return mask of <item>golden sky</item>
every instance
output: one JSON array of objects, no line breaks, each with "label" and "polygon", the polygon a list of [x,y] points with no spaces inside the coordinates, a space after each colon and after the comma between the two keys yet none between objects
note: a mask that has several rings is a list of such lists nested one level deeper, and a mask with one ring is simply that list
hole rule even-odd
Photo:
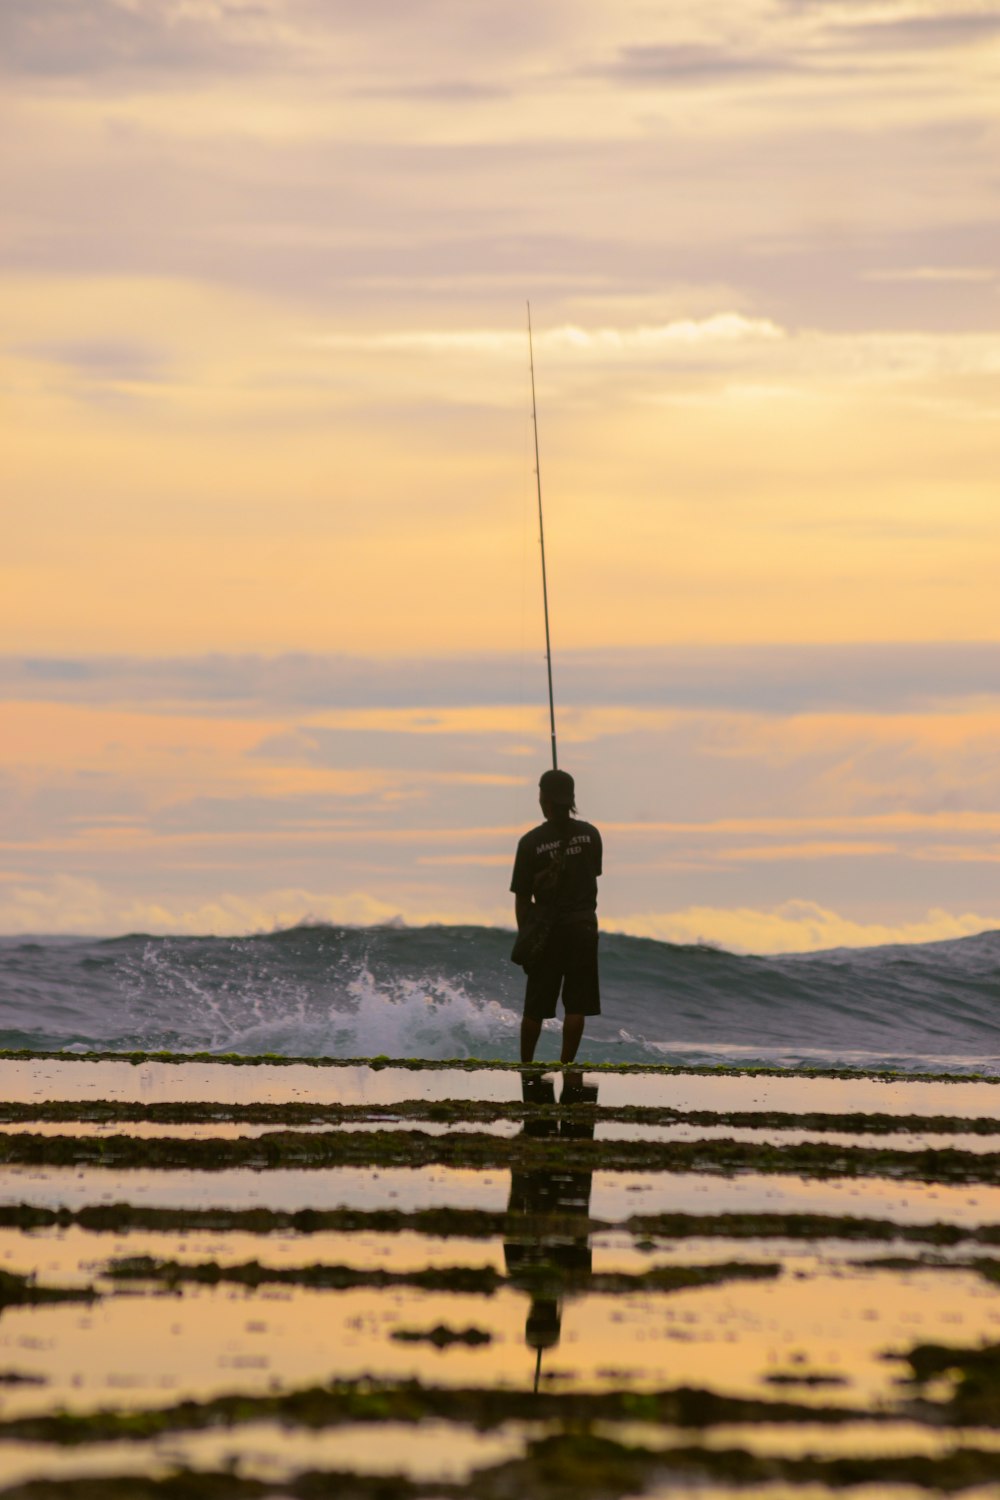
[{"label": "golden sky", "polygon": [[302,916],[503,919],[507,855],[545,761],[525,300],[533,307],[557,687],[571,679],[561,729],[593,818],[618,830],[602,905],[629,930],[780,948],[972,929],[996,923],[997,606],[1000,319],[996,169],[1000,144],[1000,4],[995,0],[538,1],[531,6],[434,0],[6,0],[0,11],[0,179],[1,623],[8,663],[2,672],[0,930],[245,927]]}]

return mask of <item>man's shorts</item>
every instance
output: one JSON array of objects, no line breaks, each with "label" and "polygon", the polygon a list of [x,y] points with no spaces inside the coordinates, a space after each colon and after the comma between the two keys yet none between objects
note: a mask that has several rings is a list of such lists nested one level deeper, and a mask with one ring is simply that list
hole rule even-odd
[{"label": "man's shorts", "polygon": [[524,1010],[525,1018],[540,1020],[554,1017],[561,990],[564,1012],[588,1016],[601,1014],[598,968],[598,931],[596,922],[579,921],[552,928],[541,964],[527,976]]}]

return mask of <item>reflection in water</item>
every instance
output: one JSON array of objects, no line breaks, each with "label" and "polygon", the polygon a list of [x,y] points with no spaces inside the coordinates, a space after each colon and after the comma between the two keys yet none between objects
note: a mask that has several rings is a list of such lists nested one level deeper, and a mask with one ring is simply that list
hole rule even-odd
[{"label": "reflection in water", "polygon": [[[588,1228],[593,1171],[574,1170],[569,1166],[542,1170],[512,1171],[504,1249],[507,1272],[513,1284],[528,1293],[531,1299],[525,1330],[526,1344],[536,1351],[534,1389],[538,1390],[543,1352],[559,1343],[561,1328],[562,1296],[568,1282],[578,1286],[590,1276],[592,1258]],[[593,1139],[595,1122],[549,1111],[525,1119],[523,1134],[538,1137],[558,1136],[564,1140]],[[597,1103],[598,1086],[584,1084],[582,1072],[565,1072],[559,1106]],[[555,1106],[554,1080],[527,1073],[522,1076],[522,1095],[525,1105]]]}]

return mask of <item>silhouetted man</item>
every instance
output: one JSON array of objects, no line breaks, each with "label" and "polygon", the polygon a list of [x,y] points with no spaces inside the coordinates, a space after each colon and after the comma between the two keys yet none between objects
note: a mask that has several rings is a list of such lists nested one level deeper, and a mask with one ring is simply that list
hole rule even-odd
[{"label": "silhouetted man", "polygon": [[552,925],[542,957],[528,974],[521,1031],[521,1062],[532,1062],[543,1020],[554,1016],[561,993],[565,1013],[561,1057],[563,1063],[574,1062],[587,1017],[601,1013],[598,968],[597,879],[602,873],[602,839],[596,827],[576,818],[574,778],[562,770],[547,770],[539,781],[539,801],[545,821],[520,838],[511,884],[519,930],[534,919],[540,908],[552,916]]}]

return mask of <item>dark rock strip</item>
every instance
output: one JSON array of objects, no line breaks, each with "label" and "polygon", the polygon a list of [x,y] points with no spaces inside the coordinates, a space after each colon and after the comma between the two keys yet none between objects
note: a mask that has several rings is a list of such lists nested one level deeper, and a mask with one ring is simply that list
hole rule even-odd
[{"label": "dark rock strip", "polygon": [[390,1421],[414,1425],[429,1419],[448,1421],[486,1431],[516,1420],[578,1426],[607,1421],[638,1421],[699,1430],[721,1425],[749,1422],[792,1426],[805,1422],[836,1427],[852,1421],[876,1425],[900,1420],[898,1411],[805,1404],[784,1399],[727,1397],[708,1390],[685,1387],[645,1393],[618,1390],[602,1392],[549,1392],[486,1387],[444,1388],[413,1381],[398,1383],[349,1381],[291,1391],[226,1395],[203,1401],[187,1400],[165,1408],[129,1410],[105,1409],[82,1414],[64,1411],[0,1420],[0,1442],[40,1442],[66,1446],[143,1441],[169,1433],[196,1432],[269,1421],[310,1430]]},{"label": "dark rock strip", "polygon": [[[327,1232],[417,1233],[433,1238],[502,1238],[510,1223],[507,1213],[473,1209],[440,1208],[409,1211],[398,1209],[346,1209],[285,1211],[264,1209],[161,1208],[121,1203],[54,1209],[29,1205],[0,1205],[0,1228],[31,1230],[77,1226],[91,1233],[119,1235],[134,1232],[215,1231],[264,1235],[293,1233],[305,1235]],[[575,1232],[584,1222],[591,1233],[611,1228],[649,1241],[691,1238],[849,1242],[891,1241],[947,1247],[963,1245],[1000,1245],[1000,1224],[966,1227],[950,1223],[913,1224],[873,1218],[803,1213],[766,1213],[676,1214],[636,1215],[620,1223],[576,1216],[571,1221]],[[540,1221],[550,1232],[557,1232],[561,1219],[547,1214]],[[530,1225],[530,1215],[517,1222]]]},{"label": "dark rock strip", "polygon": [[[232,1066],[308,1067],[326,1069],[366,1066],[375,1071],[391,1068],[414,1072],[447,1071],[471,1072],[482,1071],[550,1073],[561,1071],[557,1063],[538,1063],[527,1066],[505,1061],[469,1058],[435,1059],[394,1058],[384,1055],[374,1057],[338,1058],[310,1056],[292,1057],[282,1054],[247,1055],[232,1053],[153,1051],[92,1051],[82,1054],[56,1049],[20,1049],[0,1049],[0,1061],[62,1060],[75,1063],[112,1061],[139,1065],[149,1062],[180,1065],[193,1063]],[[589,1073],[630,1075],[684,1076],[870,1079],[895,1083],[926,1082],[999,1084],[1000,1076],[972,1073],[928,1072],[907,1072],[885,1069],[800,1067],[634,1063],[602,1063],[575,1064]]]},{"label": "dark rock strip", "polygon": [[35,1122],[62,1123],[243,1124],[293,1127],[407,1121],[455,1124],[554,1119],[568,1119],[584,1123],[686,1124],[701,1127],[862,1134],[1000,1135],[1000,1116],[895,1115],[884,1113],[839,1113],[732,1110],[728,1111],[686,1110],[665,1106],[531,1105],[485,1101],[401,1101],[391,1104],[287,1103],[155,1102],[104,1100],[50,1100],[36,1102],[0,1101],[0,1125]]},{"label": "dark rock strip", "polygon": [[685,1142],[611,1141],[521,1136],[509,1141],[482,1134],[428,1135],[418,1130],[361,1133],[332,1130],[317,1135],[277,1130],[258,1137],[231,1140],[162,1138],[53,1136],[33,1134],[0,1135],[0,1162],[36,1166],[89,1166],[98,1168],[196,1171],[306,1169],[356,1166],[417,1168],[434,1165],[471,1170],[603,1170],[682,1173],[758,1173],[820,1178],[886,1177],[933,1183],[1000,1184],[1000,1153],[970,1153],[949,1148],[904,1150],[809,1143],[778,1145],[729,1139]]},{"label": "dark rock strip", "polygon": [[658,1451],[630,1445],[586,1431],[574,1431],[527,1441],[525,1455],[475,1472],[466,1483],[412,1480],[402,1475],[362,1475],[331,1470],[306,1472],[279,1482],[242,1478],[230,1472],[181,1471],[163,1478],[116,1477],[53,1481],[37,1480],[5,1490],[6,1500],[271,1500],[278,1494],[289,1500],[466,1500],[622,1500],[656,1486],[685,1492],[698,1483],[744,1486],[783,1482],[790,1485],[825,1485],[836,1491],[863,1484],[876,1488],[908,1484],[938,1496],[998,1481],[998,1455],[993,1452],[964,1446],[937,1458],[924,1455],[813,1457],[766,1456],[735,1448],[717,1450],[688,1446]]},{"label": "dark rock strip", "polygon": [[[402,1273],[381,1268],[360,1269],[341,1265],[314,1265],[296,1268],[272,1268],[255,1261],[226,1267],[215,1262],[189,1264],[140,1256],[113,1260],[105,1273],[115,1281],[154,1281],[172,1287],[185,1284],[216,1285],[224,1283],[256,1288],[267,1284],[338,1290],[403,1286],[429,1291],[489,1295],[507,1285],[525,1286],[524,1271],[513,1281],[490,1267],[436,1267]],[[718,1264],[656,1267],[638,1274],[602,1272],[582,1272],[575,1278],[560,1267],[560,1282],[584,1281],[589,1292],[622,1293],[650,1291],[671,1292],[743,1280],[773,1279],[781,1275],[781,1264],[731,1262]],[[540,1274],[551,1274],[552,1268],[543,1263],[536,1268]]]},{"label": "dark rock strip", "polygon": [[91,1302],[95,1300],[96,1294],[92,1288],[55,1288],[37,1284],[33,1277],[21,1275],[0,1269],[0,1312],[11,1306],[34,1306],[62,1302]]}]

